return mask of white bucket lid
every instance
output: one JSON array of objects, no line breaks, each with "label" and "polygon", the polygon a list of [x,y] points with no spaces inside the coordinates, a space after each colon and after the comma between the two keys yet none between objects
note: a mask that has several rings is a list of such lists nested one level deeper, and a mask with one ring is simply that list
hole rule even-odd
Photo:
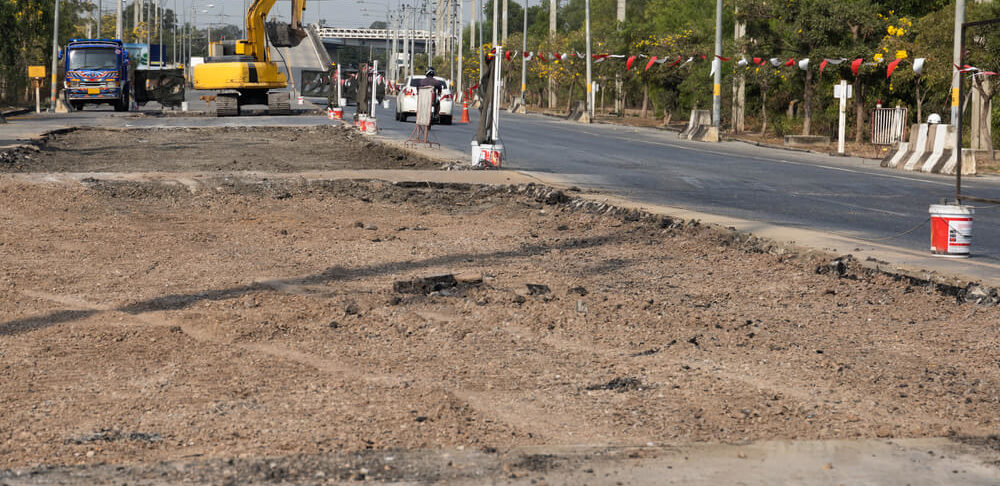
[{"label": "white bucket lid", "polygon": [[974,209],[972,206],[945,204],[932,204],[929,208],[929,213],[933,215],[974,215]]}]

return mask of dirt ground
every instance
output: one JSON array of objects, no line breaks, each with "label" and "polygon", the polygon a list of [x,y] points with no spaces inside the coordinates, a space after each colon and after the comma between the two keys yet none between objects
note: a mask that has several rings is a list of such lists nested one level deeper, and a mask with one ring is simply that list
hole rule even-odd
[{"label": "dirt ground", "polygon": [[440,163],[390,146],[379,144],[350,128],[323,125],[303,128],[275,127],[234,127],[175,129],[134,129],[118,130],[83,128],[48,136],[37,152],[20,150],[15,155],[0,156],[0,172],[34,172],[253,171],[292,172],[307,170],[371,169],[428,169],[440,167]]},{"label": "dirt ground", "polygon": [[[884,275],[858,275],[819,256],[801,255],[699,224],[577,210],[569,192],[538,197],[482,187],[354,181],[278,183],[229,177],[189,186],[131,182],[33,183],[0,177],[0,423],[0,469],[86,465],[147,465],[161,481],[233,479],[233,466],[254,461],[251,476],[271,480],[418,479],[435,482],[449,473],[445,465],[406,472],[404,464],[345,460],[322,479],[296,461],[267,458],[368,456],[366,451],[421,451],[458,448],[490,455],[521,447],[578,444],[627,445],[801,439],[991,436],[1000,416],[999,307],[963,303],[934,289]],[[502,466],[501,475],[551,468],[551,458],[525,456]],[[158,461],[208,461],[209,466],[187,470]]]}]

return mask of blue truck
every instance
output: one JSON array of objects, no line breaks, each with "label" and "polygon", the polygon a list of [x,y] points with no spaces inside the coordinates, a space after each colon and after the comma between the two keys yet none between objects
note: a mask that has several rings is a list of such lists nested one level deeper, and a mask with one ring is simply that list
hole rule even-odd
[{"label": "blue truck", "polygon": [[121,40],[101,39],[71,39],[60,54],[60,58],[64,61],[65,74],[64,89],[65,100],[70,107],[77,110],[82,109],[85,104],[111,104],[116,111],[126,111],[129,107],[132,88],[129,56]]}]

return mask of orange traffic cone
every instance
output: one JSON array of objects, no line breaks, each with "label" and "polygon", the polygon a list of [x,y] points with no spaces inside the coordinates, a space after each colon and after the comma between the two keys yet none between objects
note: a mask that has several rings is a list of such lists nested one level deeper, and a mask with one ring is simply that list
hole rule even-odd
[{"label": "orange traffic cone", "polygon": [[470,123],[468,108],[468,104],[466,100],[463,100],[463,105],[461,118],[460,123]]}]

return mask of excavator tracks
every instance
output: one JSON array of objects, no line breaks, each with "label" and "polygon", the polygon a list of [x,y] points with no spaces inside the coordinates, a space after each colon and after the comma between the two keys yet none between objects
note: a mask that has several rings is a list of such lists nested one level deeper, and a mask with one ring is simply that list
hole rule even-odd
[{"label": "excavator tracks", "polygon": [[231,116],[239,116],[238,94],[218,94],[216,98],[216,117]]},{"label": "excavator tracks", "polygon": [[291,115],[289,93],[287,92],[273,92],[268,94],[268,115]]}]

